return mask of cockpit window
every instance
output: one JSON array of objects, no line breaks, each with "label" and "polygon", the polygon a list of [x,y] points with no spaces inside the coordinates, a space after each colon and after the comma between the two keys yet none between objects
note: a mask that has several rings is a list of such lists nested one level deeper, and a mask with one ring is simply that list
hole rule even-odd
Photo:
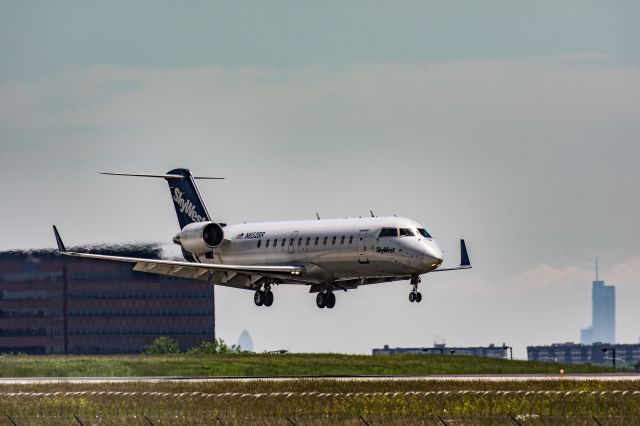
[{"label": "cockpit window", "polygon": [[383,228],[380,233],[379,236],[380,237],[396,237],[398,236],[398,232],[397,228]]},{"label": "cockpit window", "polygon": [[426,238],[432,238],[430,234],[424,229],[422,228],[417,229],[417,230],[419,234]]},{"label": "cockpit window", "polygon": [[400,236],[416,236],[416,232],[411,229],[407,228],[400,228]]}]

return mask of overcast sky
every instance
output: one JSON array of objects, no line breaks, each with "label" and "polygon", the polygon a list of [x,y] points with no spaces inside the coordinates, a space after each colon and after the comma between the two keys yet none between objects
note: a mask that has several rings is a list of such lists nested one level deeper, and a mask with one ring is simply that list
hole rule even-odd
[{"label": "overcast sky", "polygon": [[98,171],[162,172],[185,166],[197,174],[227,177],[225,181],[203,181],[199,187],[215,219],[225,222],[314,218],[316,210],[323,217],[399,214],[422,222],[445,250],[445,264],[459,262],[458,238],[466,238],[474,269],[422,277],[423,303],[408,303],[408,282],[366,287],[338,296],[335,310],[319,310],[304,288],[278,287],[271,309],[254,307],[251,292],[217,287],[217,334],[231,343],[247,328],[258,350],[279,349],[369,353],[374,346],[431,346],[434,335],[445,335],[448,345],[512,344],[516,355],[524,358],[526,345],[579,340],[579,330],[590,324],[594,256],[600,257],[602,279],[616,286],[618,341],[636,343],[640,335],[640,248],[638,184],[640,180],[640,34],[638,2],[552,1],[332,2],[0,1],[0,168],[2,237],[0,249],[53,247],[50,224],[57,223],[68,245],[105,242],[154,241],[169,245],[178,227],[165,182],[99,176]]}]

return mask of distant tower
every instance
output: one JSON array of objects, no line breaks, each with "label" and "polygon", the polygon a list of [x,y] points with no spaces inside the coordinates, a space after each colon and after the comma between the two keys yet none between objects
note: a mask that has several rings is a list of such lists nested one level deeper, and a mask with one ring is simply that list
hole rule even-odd
[{"label": "distant tower", "polygon": [[244,329],[238,339],[238,346],[244,351],[253,352],[254,350],[253,341],[248,331]]},{"label": "distant tower", "polygon": [[598,259],[596,258],[595,270],[596,274],[596,278],[592,285],[592,326],[581,331],[581,342],[584,344],[591,344],[597,342],[615,344],[615,286],[605,284],[604,280],[599,280]]}]

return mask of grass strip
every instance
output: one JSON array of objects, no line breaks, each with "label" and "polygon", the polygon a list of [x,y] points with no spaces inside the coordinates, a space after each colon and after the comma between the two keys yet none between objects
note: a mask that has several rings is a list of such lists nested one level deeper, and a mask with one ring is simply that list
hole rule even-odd
[{"label": "grass strip", "polygon": [[596,373],[611,372],[610,368],[597,366],[571,365],[465,356],[429,355],[383,355],[379,356],[328,354],[233,354],[195,355],[182,354],[178,355],[94,356],[0,356],[0,377],[132,377],[155,376],[301,376],[310,375],[333,376],[366,375],[439,375],[462,374],[558,374],[561,368],[568,373]]}]

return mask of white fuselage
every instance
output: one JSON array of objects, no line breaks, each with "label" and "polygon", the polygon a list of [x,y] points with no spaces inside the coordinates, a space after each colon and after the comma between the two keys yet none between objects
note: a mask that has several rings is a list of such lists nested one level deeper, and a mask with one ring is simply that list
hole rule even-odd
[{"label": "white fuselage", "polygon": [[[417,275],[429,272],[439,267],[442,262],[442,252],[434,239],[415,221],[400,217],[369,217],[337,219],[277,222],[249,223],[225,226],[224,231],[224,242],[209,255],[197,255],[198,261],[205,263],[260,265],[300,265],[303,269],[300,282],[329,282],[346,278],[377,278]],[[396,230],[397,235],[381,236],[383,228],[389,234]]]}]

